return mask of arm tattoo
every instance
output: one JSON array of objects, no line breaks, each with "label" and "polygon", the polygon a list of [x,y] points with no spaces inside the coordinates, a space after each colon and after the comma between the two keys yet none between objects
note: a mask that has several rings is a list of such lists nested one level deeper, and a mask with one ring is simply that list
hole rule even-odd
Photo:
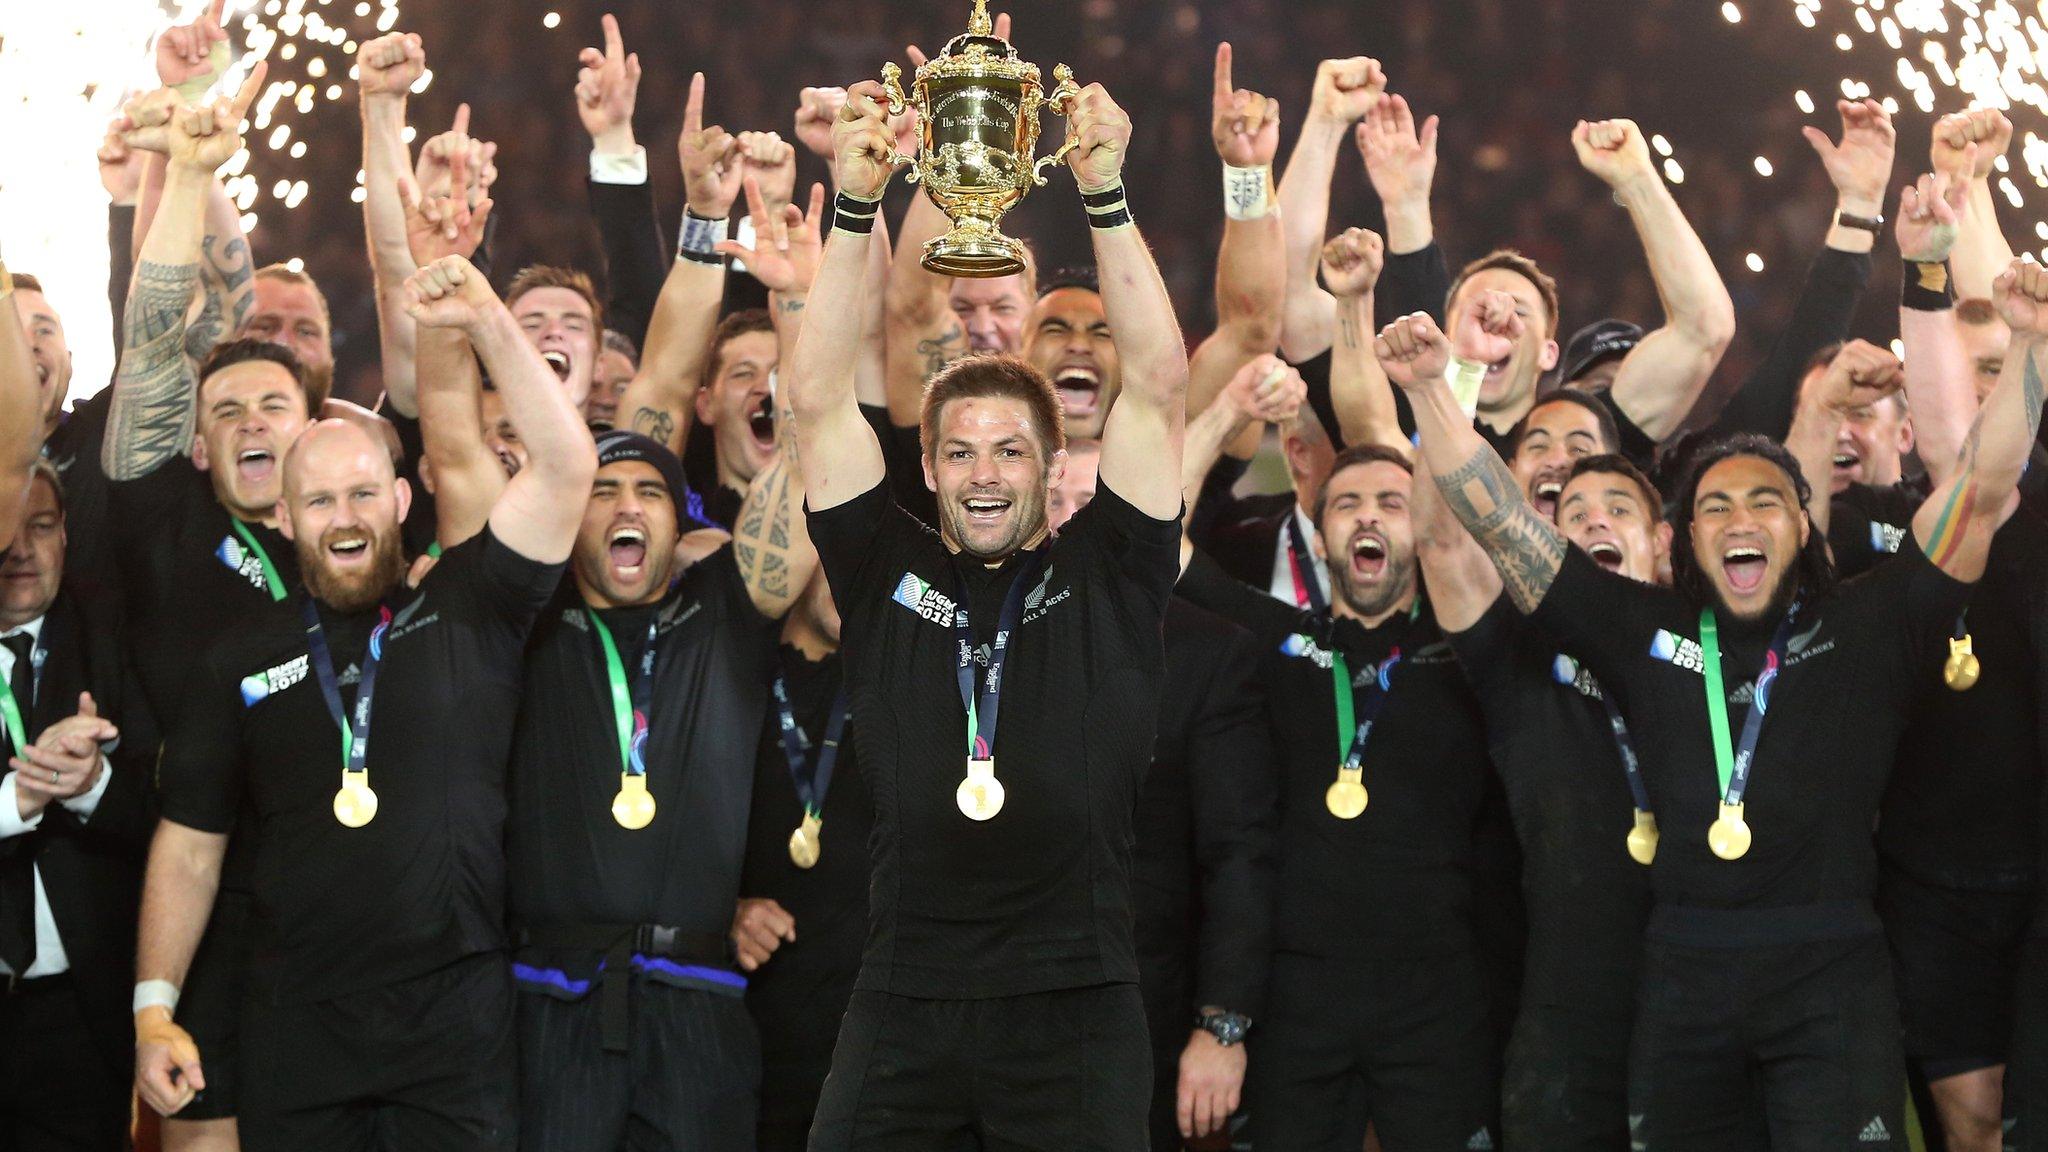
[{"label": "arm tattoo", "polygon": [[917,344],[917,354],[921,359],[924,366],[924,375],[928,378],[968,352],[966,334],[957,321],[951,321],[937,336],[921,340]]},{"label": "arm tattoo", "polygon": [[204,289],[201,313],[188,325],[184,340],[185,353],[196,369],[226,333],[238,332],[253,304],[253,271],[247,241],[240,237],[230,237],[218,256],[214,250],[217,237],[209,235],[202,238],[201,278]]},{"label": "arm tattoo", "polygon": [[745,584],[759,597],[782,598],[791,595],[788,550],[791,546],[789,526],[791,486],[786,462],[778,459],[751,482],[734,536],[735,557]]},{"label": "arm tattoo", "polygon": [[118,369],[109,431],[103,451],[103,464],[110,479],[137,479],[188,448],[192,438],[196,404],[193,375],[184,355],[184,322],[201,272],[198,264],[170,265],[140,259],[124,322],[124,350]]},{"label": "arm tattoo", "polygon": [[1348,349],[1356,349],[1361,346],[1360,335],[1360,327],[1357,317],[1348,309],[1341,309],[1340,314],[1340,329],[1344,347]]},{"label": "arm tattoo", "polygon": [[1483,445],[1463,466],[1435,481],[1449,508],[1488,552],[1518,610],[1528,614],[1540,604],[1561,566],[1567,545],[1554,526],[1542,518],[1526,500],[1506,466],[1491,448]]},{"label": "arm tattoo", "polygon": [[[1929,559],[1938,566],[1946,567],[1965,538],[1971,513],[1979,497],[1979,478],[1977,474],[1986,410],[1980,409],[1960,450],[1955,473],[1957,481],[1936,517],[1924,550]],[[2022,400],[2029,431],[2038,432],[2047,387],[2039,373],[2031,351],[2022,353],[2023,385]]]},{"label": "arm tattoo", "polygon": [[662,408],[642,407],[635,411],[630,422],[631,430],[667,446],[674,447],[675,419],[670,412]]}]

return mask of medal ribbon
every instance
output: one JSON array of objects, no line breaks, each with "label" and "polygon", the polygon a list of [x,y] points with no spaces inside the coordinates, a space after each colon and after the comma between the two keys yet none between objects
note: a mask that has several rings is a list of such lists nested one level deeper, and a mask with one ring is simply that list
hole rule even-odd
[{"label": "medal ribbon", "polygon": [[272,561],[252,530],[238,518],[230,517],[232,529],[258,559],[266,586],[273,602],[281,602],[287,598],[287,592]]},{"label": "medal ribbon", "polygon": [[[1616,706],[1603,689],[1601,697],[1622,763],[1635,809],[1648,815],[1652,810],[1640,769],[1638,757],[1624,720]],[[1725,723],[1720,728],[1725,733]]]},{"label": "medal ribbon", "polygon": [[312,664],[328,710],[342,734],[344,770],[353,773],[366,773],[367,745],[377,676],[381,661],[382,642],[393,615],[387,606],[379,606],[380,620],[371,633],[361,671],[353,722],[344,710],[328,643],[314,601],[309,597],[301,603]]},{"label": "medal ribbon", "polygon": [[1724,804],[1732,806],[1742,804],[1767,703],[1769,691],[1783,663],[1784,653],[1799,605],[1795,600],[1774,633],[1762,670],[1757,676],[1753,695],[1744,723],[1739,746],[1731,751],[1716,618],[1711,608],[1702,608],[1700,615],[1700,639],[1703,655],[1703,676],[1717,771]]},{"label": "medal ribbon", "polygon": [[[23,755],[28,747],[26,727],[20,705],[14,696],[10,676],[0,676],[0,721],[4,721],[6,733],[16,755]],[[29,658],[32,678],[39,679],[43,652],[41,635],[39,632],[32,644]]]},{"label": "medal ribbon", "polygon": [[992,760],[1008,637],[1021,623],[1025,595],[1044,563],[1044,551],[1031,555],[1018,570],[1004,599],[985,674],[977,692],[974,656],[974,639],[968,616],[969,589],[964,576],[958,580],[959,595],[954,624],[958,649],[957,679],[968,722],[968,757],[971,762]]},{"label": "medal ribbon", "polygon": [[651,709],[652,678],[656,654],[658,616],[649,620],[646,642],[637,674],[629,690],[621,658],[612,634],[595,609],[585,609],[602,648],[624,774],[645,777],[644,750],[648,735],[648,719]]},{"label": "medal ribbon", "polygon": [[[1391,673],[1401,659],[1401,650],[1396,646],[1380,664],[1376,678],[1366,686],[1362,710],[1359,706],[1351,674],[1345,657],[1333,648],[1331,668],[1336,709],[1338,745],[1345,751],[1342,767],[1346,769],[1360,769],[1371,730],[1391,690]],[[1361,710],[1363,714],[1362,721],[1357,714]]]},{"label": "medal ribbon", "polygon": [[1290,569],[1295,589],[1295,602],[1298,607],[1305,607],[1318,615],[1326,611],[1328,604],[1314,572],[1313,557],[1299,525],[1298,513],[1291,509],[1286,520]]},{"label": "medal ribbon", "polygon": [[848,700],[843,686],[835,698],[822,743],[817,749],[815,759],[806,754],[810,751],[809,741],[796,720],[783,677],[778,673],[772,681],[772,691],[776,702],[783,747],[793,782],[807,818],[822,820],[822,808],[829,786],[848,715]]}]

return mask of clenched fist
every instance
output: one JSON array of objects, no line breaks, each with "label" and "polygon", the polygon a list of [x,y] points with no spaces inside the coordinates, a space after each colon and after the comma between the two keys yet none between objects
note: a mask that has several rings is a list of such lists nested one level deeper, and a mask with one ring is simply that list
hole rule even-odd
[{"label": "clenched fist", "polygon": [[1384,264],[1384,243],[1379,235],[1367,229],[1351,228],[1330,240],[1321,251],[1321,274],[1325,285],[1332,294],[1342,299],[1359,297],[1371,293]]},{"label": "clenched fist", "polygon": [[1441,379],[1447,369],[1450,356],[1450,344],[1433,319],[1425,313],[1417,312],[1398,319],[1384,327],[1374,343],[1375,354],[1389,378],[1406,390],[1421,383]]},{"label": "clenched fist", "polygon": [[[1978,109],[1944,116],[1936,123],[1931,146],[1931,164],[1936,171],[1948,173],[1959,180],[1965,171],[1973,179],[1986,180],[1995,169],[1995,162],[2010,146],[2013,134],[2012,122],[1999,109]],[[1974,144],[1974,156],[1966,158],[1965,153]]]},{"label": "clenched fist", "polygon": [[1656,178],[1656,172],[1647,143],[1637,125],[1626,118],[1597,121],[1579,121],[1575,126],[1571,138],[1578,160],[1584,168],[1618,191],[1631,182]]},{"label": "clenched fist", "polygon": [[2048,335],[2048,270],[2029,260],[2015,259],[1993,284],[1994,299],[2001,317],[2011,329],[2015,337],[2039,338]]},{"label": "clenched fist", "polygon": [[882,195],[894,170],[895,137],[887,119],[882,86],[877,81],[864,81],[848,89],[846,100],[833,127],[832,144],[837,187],[847,194],[865,200],[877,199]]},{"label": "clenched fist", "polygon": [[403,99],[424,73],[426,61],[422,40],[418,34],[392,32],[360,45],[357,53],[358,93],[363,99]]},{"label": "clenched fist", "polygon": [[415,322],[426,327],[443,328],[457,327],[473,331],[495,307],[502,307],[486,279],[462,256],[448,255],[420,267],[405,282],[405,311]]},{"label": "clenched fist", "polygon": [[1888,350],[1858,338],[1845,343],[1822,375],[1814,401],[1843,416],[1856,409],[1866,407],[1900,391],[1904,384],[1903,367],[1899,359]]},{"label": "clenched fist", "polygon": [[1379,61],[1368,57],[1324,60],[1319,64],[1311,96],[1310,117],[1346,125],[1353,123],[1365,116],[1386,89],[1388,80]]},{"label": "clenched fist", "polygon": [[1066,158],[1082,193],[1099,192],[1118,184],[1127,155],[1133,128],[1129,116],[1112,99],[1100,83],[1091,83],[1082,89],[1065,110],[1069,136],[1076,145]]}]

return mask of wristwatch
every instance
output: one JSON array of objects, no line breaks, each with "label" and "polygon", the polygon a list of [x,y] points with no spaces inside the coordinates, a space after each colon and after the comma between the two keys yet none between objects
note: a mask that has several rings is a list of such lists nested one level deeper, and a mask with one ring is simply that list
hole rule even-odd
[{"label": "wristwatch", "polygon": [[1876,234],[1881,234],[1885,219],[1881,214],[1873,217],[1853,214],[1838,209],[1835,215],[1835,223],[1841,227],[1864,230]]},{"label": "wristwatch", "polygon": [[1195,1027],[1209,1033],[1224,1048],[1242,1043],[1251,1024],[1250,1017],[1226,1011],[1213,1011],[1199,1014],[1195,1021]]}]

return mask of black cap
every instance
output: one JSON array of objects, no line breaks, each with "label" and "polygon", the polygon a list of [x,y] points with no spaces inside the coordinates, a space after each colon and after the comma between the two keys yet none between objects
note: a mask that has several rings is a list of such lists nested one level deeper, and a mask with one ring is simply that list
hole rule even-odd
[{"label": "black cap", "polygon": [[625,430],[612,430],[599,435],[596,441],[600,468],[621,461],[643,461],[653,466],[663,479],[672,501],[679,504],[687,498],[688,491],[681,460],[665,446],[643,435]]},{"label": "black cap", "polygon": [[1617,319],[1603,319],[1580,329],[1571,336],[1560,357],[1556,377],[1560,384],[1569,384],[1603,360],[1624,355],[1641,341],[1646,334],[1638,325]]}]

